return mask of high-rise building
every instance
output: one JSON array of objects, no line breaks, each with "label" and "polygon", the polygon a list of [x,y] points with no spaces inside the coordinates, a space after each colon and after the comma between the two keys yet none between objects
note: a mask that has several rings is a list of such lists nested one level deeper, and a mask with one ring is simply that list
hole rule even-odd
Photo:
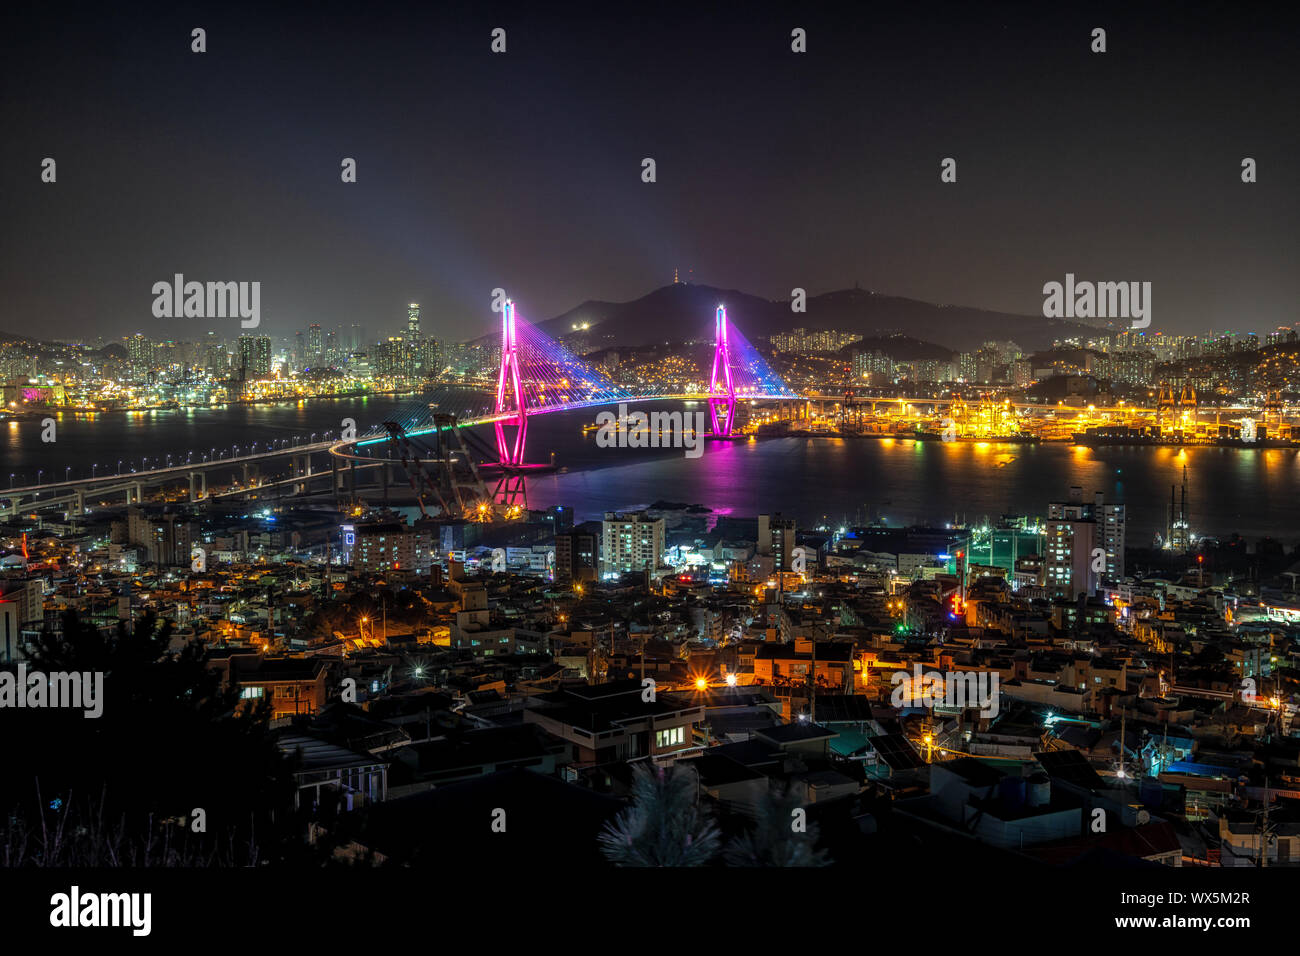
[{"label": "high-rise building", "polygon": [[596,538],[594,534],[586,532],[573,531],[556,534],[555,582],[560,585],[594,581],[597,577]]},{"label": "high-rise building", "polygon": [[143,549],[148,563],[172,566],[189,565],[192,547],[199,539],[199,529],[196,523],[180,515],[172,513],[152,514],[139,507],[131,507],[127,513],[129,542]]},{"label": "high-rise building", "polygon": [[1104,503],[1102,492],[1096,493],[1094,503],[1083,502],[1081,487],[1071,487],[1069,501],[1049,503],[1046,542],[1045,585],[1051,593],[1073,599],[1082,593],[1092,595],[1102,581],[1117,581],[1123,577],[1126,518],[1124,505]]},{"label": "high-rise building", "polygon": [[388,377],[409,377],[411,370],[411,353],[403,336],[391,336],[384,342],[379,343],[375,349],[374,371],[378,375]]},{"label": "high-rise building", "polygon": [[325,349],[321,327],[317,324],[311,324],[308,328],[305,363],[308,367],[321,364]]},{"label": "high-rise building", "polygon": [[894,370],[894,362],[890,356],[880,350],[859,351],[853,354],[853,378],[857,385],[885,385],[892,381]]},{"label": "high-rise building", "polygon": [[658,566],[665,547],[665,525],[662,518],[653,518],[643,511],[625,513],[606,512],[602,524],[601,566],[603,574],[619,574],[630,571],[653,570]]},{"label": "high-rise building", "polygon": [[355,526],[356,543],[351,553],[353,565],[356,569],[367,572],[378,572],[390,570],[410,570],[419,573],[428,572],[434,556],[435,547],[432,528],[408,526],[403,519],[362,524]]},{"label": "high-rise building", "polygon": [[420,306],[416,303],[411,303],[408,307],[407,336],[408,340],[414,343],[419,341],[420,337]]},{"label": "high-rise building", "polygon": [[156,344],[139,333],[127,339],[126,345],[129,359],[133,372],[138,375],[142,375],[154,366],[157,348]]},{"label": "high-rise building", "polygon": [[793,549],[795,545],[796,529],[795,519],[784,518],[778,513],[772,515],[762,514],[758,516],[758,538],[756,547],[757,555],[773,557],[773,571],[789,571],[792,567]]},{"label": "high-rise building", "polygon": [[255,336],[241,335],[238,340],[239,350],[239,366],[243,380],[269,377],[272,365],[271,339],[267,336]]},{"label": "high-rise building", "polygon": [[205,358],[205,367],[209,375],[215,378],[223,378],[229,370],[229,356],[224,343],[208,343]]}]

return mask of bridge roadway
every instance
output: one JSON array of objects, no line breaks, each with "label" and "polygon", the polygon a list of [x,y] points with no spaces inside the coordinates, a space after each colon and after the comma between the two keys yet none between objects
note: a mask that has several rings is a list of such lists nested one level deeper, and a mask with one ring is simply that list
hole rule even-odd
[{"label": "bridge roadway", "polygon": [[[98,500],[123,494],[127,504],[142,502],[145,489],[189,480],[189,501],[237,495],[249,491],[255,467],[277,459],[292,458],[292,474],[289,478],[267,484],[300,483],[326,475],[327,471],[313,471],[311,456],[325,454],[336,444],[333,440],[280,447],[253,454],[195,462],[183,462],[176,465],[122,474],[49,482],[0,490],[0,517],[47,509],[61,505],[72,505],[71,514],[84,514],[87,497]],[[207,474],[215,470],[226,471],[242,468],[244,488],[210,495],[207,490]],[[330,473],[338,474],[337,464],[332,458]]]},{"label": "bridge roadway", "polygon": [[[526,406],[525,413],[529,416],[624,404],[632,404],[657,401],[706,401],[712,398],[720,400],[729,396],[706,393],[689,393],[634,395],[611,399],[605,398],[584,402],[567,403],[544,407]],[[508,422],[519,417],[516,411],[505,411],[465,418],[457,416],[457,424],[461,427],[469,427],[500,422]],[[738,401],[793,402],[803,401],[800,397],[792,394],[747,393],[738,390],[734,399]],[[375,434],[352,442],[336,442],[331,453],[348,459],[354,457],[343,452],[344,448],[351,446],[363,447],[387,440],[387,434]],[[406,431],[407,437],[415,437],[432,432],[435,428],[432,424],[426,427]]]}]

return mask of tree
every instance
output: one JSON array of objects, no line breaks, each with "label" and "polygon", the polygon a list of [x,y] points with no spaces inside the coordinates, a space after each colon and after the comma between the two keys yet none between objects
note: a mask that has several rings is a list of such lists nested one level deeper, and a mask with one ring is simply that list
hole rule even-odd
[{"label": "tree", "polygon": [[[11,843],[16,830],[30,834],[64,826],[63,819],[76,814],[71,833],[85,829],[101,848],[107,844],[96,836],[112,834],[117,847],[111,860],[96,859],[93,865],[151,858],[137,849],[150,845],[166,819],[183,821],[169,832],[186,834],[185,856],[207,858],[221,844],[249,848],[236,854],[241,863],[290,833],[294,786],[289,765],[268,734],[269,703],[237,714],[238,689],[222,687],[221,677],[206,665],[203,645],[196,642],[171,651],[171,627],[148,613],[128,628],[125,621],[108,633],[70,612],[64,616],[62,634],[43,633],[27,666],[35,672],[100,675],[102,713],[93,719],[77,709],[19,709],[6,713],[8,772],[0,776],[0,811],[11,812],[3,837]],[[207,830],[193,830],[189,825],[201,808]],[[233,863],[236,855],[223,853],[224,862]]]},{"label": "tree", "polygon": [[724,860],[728,865],[751,867],[817,867],[829,865],[830,860],[825,852],[816,848],[818,829],[815,824],[807,824],[806,830],[796,829],[800,801],[792,788],[781,791],[768,791],[758,802],[756,824],[753,829],[730,840],[724,852]]},{"label": "tree", "polygon": [[703,866],[716,855],[720,843],[719,832],[704,810],[696,804],[693,775],[676,769],[669,771],[637,764],[633,772],[632,805],[607,824],[598,837],[604,856],[616,865],[632,867]]}]

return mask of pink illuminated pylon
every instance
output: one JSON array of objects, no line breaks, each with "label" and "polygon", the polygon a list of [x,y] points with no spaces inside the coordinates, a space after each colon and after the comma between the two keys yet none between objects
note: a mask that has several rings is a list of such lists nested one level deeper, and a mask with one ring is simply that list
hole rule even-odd
[{"label": "pink illuminated pylon", "polygon": [[[731,435],[734,421],[736,392],[732,378],[725,307],[719,304],[715,319],[715,352],[710,381],[710,396],[709,403],[712,427],[714,436],[727,437]],[[719,371],[720,365],[725,379],[725,392],[719,392]],[[720,427],[719,411],[724,412],[723,423]]]},{"label": "pink illuminated pylon", "polygon": [[[516,431],[512,448],[505,434],[503,420],[495,423],[499,460],[502,465],[518,465],[523,463],[527,416],[518,358],[513,301],[508,300],[502,304],[502,325],[503,329],[502,358],[496,395],[495,410],[497,414],[517,411]],[[515,408],[508,408],[506,402],[506,386],[508,381],[512,384]]]}]

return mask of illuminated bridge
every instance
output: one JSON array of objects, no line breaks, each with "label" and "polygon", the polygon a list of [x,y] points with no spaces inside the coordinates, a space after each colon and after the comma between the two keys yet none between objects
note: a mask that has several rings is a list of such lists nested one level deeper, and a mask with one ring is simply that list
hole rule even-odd
[{"label": "illuminated bridge", "polygon": [[[799,399],[727,317],[725,307],[719,304],[714,317],[714,348],[707,389],[673,393],[618,384],[609,375],[517,315],[512,300],[502,305],[501,356],[495,391],[445,387],[391,415],[382,430],[331,447],[331,456],[351,464],[399,457],[422,508],[426,495],[437,500],[444,514],[490,514],[502,505],[508,518],[527,506],[523,474],[533,466],[526,462],[526,440],[530,416],[606,405],[669,400],[700,400],[708,402],[712,438],[730,438],[735,430],[737,404],[742,401]],[[492,424],[496,448],[462,427]],[[494,489],[488,492],[475,459],[485,462],[483,469],[498,474]]]},{"label": "illuminated bridge", "polygon": [[[499,504],[511,507],[523,490],[526,453],[527,422],[530,416],[605,405],[666,400],[699,400],[708,402],[713,437],[727,438],[734,433],[737,403],[754,400],[799,400],[718,306],[714,320],[714,349],[707,389],[678,393],[626,387],[517,315],[512,302],[503,303],[501,362],[495,390],[443,385],[389,414],[387,420],[347,436],[329,434],[244,446],[181,454],[135,468],[73,480],[40,482],[0,489],[0,517],[56,509],[75,515],[85,514],[88,503],[118,498],[128,504],[144,502],[147,491],[156,490],[165,500],[262,499],[326,492],[356,500],[359,474],[380,481],[386,501],[390,479],[403,466],[422,508],[428,490],[447,513],[466,513]],[[462,428],[490,424],[495,430],[495,447]],[[489,493],[478,474],[479,467],[501,474],[495,490]],[[209,476],[222,481],[209,489]]]},{"label": "illuminated bridge", "polygon": [[[507,466],[524,466],[528,416],[613,404],[666,400],[700,400],[708,402],[713,437],[730,437],[734,430],[736,402],[750,400],[796,400],[800,397],[787,386],[734,324],[729,323],[724,305],[717,307],[714,324],[715,346],[707,390],[684,393],[667,393],[617,384],[604,371],[579,358],[570,349],[518,316],[510,300],[502,308],[502,353],[495,393],[442,387],[431,399],[413,402],[391,417],[408,439],[422,436],[443,427],[434,419],[447,415],[454,416],[459,426],[494,424],[496,439],[496,463]],[[387,441],[390,434],[375,432],[353,443],[339,443],[334,452],[343,457],[366,456],[365,448]]]}]

